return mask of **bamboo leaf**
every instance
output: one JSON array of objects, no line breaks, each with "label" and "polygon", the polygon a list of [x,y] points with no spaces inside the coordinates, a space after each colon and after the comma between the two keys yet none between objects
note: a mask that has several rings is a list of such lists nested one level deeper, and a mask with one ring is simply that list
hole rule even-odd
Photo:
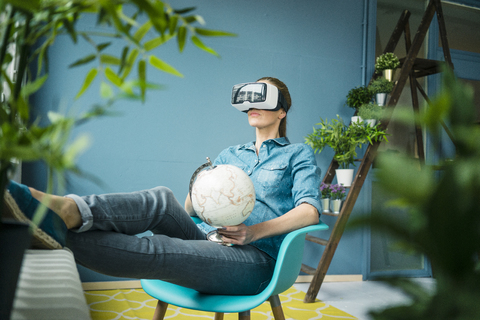
[{"label": "bamboo leaf", "polygon": [[187,34],[187,30],[185,26],[181,26],[178,31],[177,36],[178,47],[180,52],[183,52],[183,50],[185,46]]},{"label": "bamboo leaf", "polygon": [[114,56],[106,54],[102,54],[100,57],[100,62],[106,64],[120,65],[122,60]]},{"label": "bamboo leaf", "polygon": [[89,62],[94,60],[96,56],[95,54],[91,54],[89,55],[84,57],[69,65],[69,68],[75,67],[81,65],[83,65],[89,63]]},{"label": "bamboo leaf", "polygon": [[96,47],[99,52],[103,51],[105,49],[109,46],[110,46],[112,42],[106,42],[104,43],[98,44]]},{"label": "bamboo leaf", "polygon": [[166,72],[179,77],[183,77],[184,76],[173,67],[165,62],[154,56],[150,56],[149,61],[150,64],[155,67],[162,71]]},{"label": "bamboo leaf", "polygon": [[105,77],[113,84],[118,87],[120,87],[121,86],[123,82],[122,80],[111,68],[107,67],[105,70]]},{"label": "bamboo leaf", "polygon": [[219,57],[218,53],[217,53],[211,48],[205,45],[198,37],[194,36],[192,36],[191,39],[194,44],[195,45],[199,48],[209,53],[218,57]]},{"label": "bamboo leaf", "polygon": [[141,98],[143,103],[145,101],[146,85],[145,87],[146,79],[146,64],[145,60],[140,60],[138,64],[138,74],[140,82]]},{"label": "bamboo leaf", "polygon": [[173,38],[173,35],[163,35],[150,40],[146,42],[145,41],[144,47],[147,52],[152,50],[163,44]]},{"label": "bamboo leaf", "polygon": [[123,72],[122,79],[124,79],[128,76],[131,71],[133,65],[139,53],[139,50],[135,48],[135,49],[132,50],[128,56]]},{"label": "bamboo leaf", "polygon": [[179,16],[175,15],[170,18],[169,27],[169,33],[170,35],[174,35],[176,31],[178,21],[178,17]]},{"label": "bamboo leaf", "polygon": [[113,97],[113,90],[110,85],[109,85],[105,82],[102,81],[100,85],[100,93],[102,98],[109,99],[112,97]]},{"label": "bamboo leaf", "polygon": [[122,51],[120,67],[118,73],[120,74],[125,66],[127,62],[127,56],[129,49],[129,47],[127,46],[125,46]]},{"label": "bamboo leaf", "polygon": [[34,93],[40,89],[40,88],[44,83],[47,80],[48,76],[47,74],[46,74],[41,77],[36,79],[35,81],[26,83],[22,88],[21,90],[21,94],[25,96],[28,96]]},{"label": "bamboo leaf", "polygon": [[217,30],[212,30],[200,28],[195,28],[195,32],[200,35],[205,36],[213,37],[224,36],[237,36],[236,34],[228,32]]},{"label": "bamboo leaf", "polygon": [[95,67],[88,72],[86,76],[83,84],[80,90],[77,94],[75,98],[76,99],[77,99],[86,91],[97,75],[98,71]]},{"label": "bamboo leaf", "polygon": [[151,20],[148,20],[136,31],[133,37],[134,37],[135,41],[136,39],[139,43],[141,41],[150,29],[152,27],[152,23]]}]

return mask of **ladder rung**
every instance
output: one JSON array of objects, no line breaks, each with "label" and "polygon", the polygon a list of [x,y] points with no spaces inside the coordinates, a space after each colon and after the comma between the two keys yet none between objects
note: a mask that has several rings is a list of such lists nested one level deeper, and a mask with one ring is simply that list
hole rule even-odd
[{"label": "ladder rung", "polygon": [[302,264],[301,269],[301,271],[309,275],[314,275],[316,273],[316,269],[311,267],[304,264]]},{"label": "ladder rung", "polygon": [[327,240],[313,236],[307,234],[305,239],[312,242],[322,245],[327,245],[328,241],[329,240]]}]

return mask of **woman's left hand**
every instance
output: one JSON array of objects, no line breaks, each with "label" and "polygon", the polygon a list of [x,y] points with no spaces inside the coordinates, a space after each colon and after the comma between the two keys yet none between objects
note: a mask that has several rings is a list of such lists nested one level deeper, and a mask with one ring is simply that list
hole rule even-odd
[{"label": "woman's left hand", "polygon": [[243,224],[239,224],[241,225],[218,228],[218,232],[222,237],[224,244],[246,245],[254,241],[254,233],[252,228]]}]

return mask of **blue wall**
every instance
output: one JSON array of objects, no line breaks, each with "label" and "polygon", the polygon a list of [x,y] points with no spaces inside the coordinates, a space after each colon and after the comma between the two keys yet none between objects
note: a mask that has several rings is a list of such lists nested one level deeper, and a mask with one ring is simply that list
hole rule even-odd
[{"label": "blue wall", "polygon": [[[288,135],[292,143],[301,143],[320,117],[334,118],[337,114],[348,120],[354,111],[343,106],[349,89],[362,84],[364,2],[357,0],[330,1],[324,0],[271,0],[255,1],[186,0],[174,2],[176,8],[197,6],[196,13],[204,17],[208,28],[225,30],[239,34],[234,38],[211,38],[204,41],[221,55],[220,59],[205,53],[189,43],[182,54],[178,54],[175,41],[158,49],[156,54],[184,74],[185,78],[179,78],[151,69],[148,75],[158,83],[167,85],[164,91],[150,92],[144,105],[134,101],[123,101],[114,106],[120,115],[95,120],[78,128],[74,134],[88,133],[94,144],[78,159],[81,169],[103,180],[102,186],[74,176],[70,178],[67,192],[82,195],[93,193],[128,192],[163,185],[170,187],[182,204],[188,191],[188,181],[193,171],[209,157],[213,158],[227,146],[251,141],[255,138],[254,131],[248,124],[246,116],[229,105],[231,88],[235,83],[254,81],[263,76],[275,76],[287,83],[294,105],[288,115]],[[79,101],[73,101],[87,71],[90,66],[68,69],[69,64],[92,51],[84,41],[74,46],[67,37],[59,39],[50,52],[50,76],[45,86],[33,102],[39,116],[49,109],[68,109],[70,113],[84,110],[99,100],[97,87],[92,87]],[[348,231],[341,242],[328,274],[361,274],[363,261],[362,230],[354,232]],[[24,167],[24,180],[32,186],[43,188],[45,184],[45,173],[39,165]],[[315,267],[323,249],[308,243],[304,260]],[[325,172],[334,153],[326,149],[317,159],[319,167]],[[85,19],[79,27],[89,30],[93,29],[93,20]],[[325,216],[325,221],[332,227],[336,219]],[[356,210],[364,206],[362,193]],[[82,275],[84,281],[91,281],[94,276]],[[121,44],[115,44],[111,50],[121,50]]]}]

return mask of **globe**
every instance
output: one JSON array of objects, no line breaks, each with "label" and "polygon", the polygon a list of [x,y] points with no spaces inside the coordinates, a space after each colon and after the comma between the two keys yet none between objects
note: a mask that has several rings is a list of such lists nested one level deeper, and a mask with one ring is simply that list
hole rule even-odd
[{"label": "globe", "polygon": [[244,171],[237,167],[232,165],[218,165],[216,167],[202,171],[198,175],[192,187],[191,196],[193,208],[199,217],[208,224],[214,227],[231,226],[240,224],[246,220],[254,208],[256,198],[253,184],[250,178]]}]

